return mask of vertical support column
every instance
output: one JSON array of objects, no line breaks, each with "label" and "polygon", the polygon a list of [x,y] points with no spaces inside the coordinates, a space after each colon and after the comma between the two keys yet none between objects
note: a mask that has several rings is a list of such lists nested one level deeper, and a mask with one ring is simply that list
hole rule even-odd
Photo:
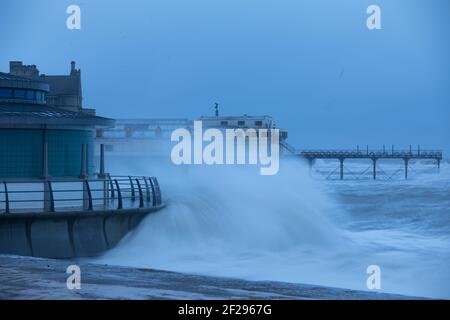
[{"label": "vertical support column", "polygon": [[312,177],[312,172],[314,159],[312,158],[308,158],[309,172],[309,176]]},{"label": "vertical support column", "polygon": [[109,202],[109,185],[107,180],[106,179],[105,168],[104,149],[104,144],[100,144],[100,168],[98,177],[101,179],[104,179],[103,184],[103,206],[106,208]]},{"label": "vertical support column", "polygon": [[104,178],[105,176],[105,166],[104,149],[104,144],[100,144],[100,167],[99,176],[100,178]]},{"label": "vertical support column", "polygon": [[340,180],[343,180],[344,176],[344,161],[345,159],[343,158],[341,158],[339,159],[340,163]]},{"label": "vertical support column", "polygon": [[386,153],[385,144],[383,144],[383,154],[385,154]]},{"label": "vertical support column", "polygon": [[366,145],[366,150],[367,156],[369,153],[369,147],[370,146]]},{"label": "vertical support column", "polygon": [[86,151],[86,144],[82,144],[81,162],[81,168],[80,177],[81,179],[85,179],[87,175],[86,166],[87,161],[86,161],[87,156]]},{"label": "vertical support column", "polygon": [[376,158],[372,158],[373,164],[373,179],[376,180],[376,164],[377,160]]},{"label": "vertical support column", "polygon": [[43,160],[42,177],[43,179],[47,180],[49,175],[48,166],[48,142],[44,142],[43,145]]},{"label": "vertical support column", "polygon": [[408,158],[404,158],[405,166],[405,180],[409,179],[408,178],[408,164],[409,160]]},{"label": "vertical support column", "polygon": [[440,159],[437,159],[438,172],[440,172]]}]

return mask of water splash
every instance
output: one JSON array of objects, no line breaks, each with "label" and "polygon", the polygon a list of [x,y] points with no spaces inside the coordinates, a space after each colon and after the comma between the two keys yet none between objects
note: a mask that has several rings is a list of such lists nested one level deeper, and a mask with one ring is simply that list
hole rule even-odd
[{"label": "water splash", "polygon": [[367,266],[373,264],[381,265],[382,273],[382,289],[387,292],[415,295],[450,297],[449,282],[445,270],[450,259],[448,238],[436,239],[391,228],[386,230],[370,224],[365,230],[350,230],[337,221],[351,218],[335,200],[325,194],[326,186],[310,179],[306,168],[300,163],[284,162],[277,176],[259,176],[256,170],[248,167],[209,168],[199,167],[187,170],[159,172],[168,207],[162,211],[147,217],[136,230],[122,241],[119,246],[95,261],[104,263],[152,268],[207,275],[236,277],[253,280],[274,280],[366,290]]}]

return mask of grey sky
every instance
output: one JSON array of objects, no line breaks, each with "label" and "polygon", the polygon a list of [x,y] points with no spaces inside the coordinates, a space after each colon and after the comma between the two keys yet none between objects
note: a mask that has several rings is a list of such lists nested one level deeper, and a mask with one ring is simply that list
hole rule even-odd
[{"label": "grey sky", "polygon": [[[213,113],[213,103],[219,101],[222,115],[265,114],[274,116],[278,125],[289,130],[291,143],[297,147],[352,147],[358,144],[379,147],[393,143],[399,147],[419,143],[428,148],[442,147],[450,152],[450,46],[449,42],[450,20],[450,0],[399,0],[393,1],[337,0],[245,0],[53,1],[5,1],[0,3],[0,71],[8,71],[8,60],[22,60],[27,64],[36,64],[43,74],[68,74],[70,60],[75,60],[82,71],[85,106],[96,108],[100,115],[115,117],[196,117]],[[374,3],[380,5],[382,12],[382,30],[369,31],[366,27],[366,7]],[[66,27],[66,7],[71,4],[79,4],[82,11],[82,29],[70,31]]]}]

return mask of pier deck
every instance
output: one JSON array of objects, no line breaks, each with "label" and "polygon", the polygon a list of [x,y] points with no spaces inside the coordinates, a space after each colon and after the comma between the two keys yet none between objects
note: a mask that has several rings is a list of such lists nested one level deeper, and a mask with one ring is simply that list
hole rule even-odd
[{"label": "pier deck", "polygon": [[368,159],[372,161],[373,167],[372,171],[373,179],[376,179],[377,173],[376,164],[378,160],[385,159],[398,159],[404,162],[405,179],[408,179],[408,165],[411,160],[435,160],[437,164],[438,168],[440,168],[440,163],[443,157],[443,154],[441,150],[422,150],[419,148],[415,150],[411,148],[408,150],[393,150],[388,151],[384,148],[381,150],[371,150],[367,149],[363,151],[358,148],[353,150],[299,150],[295,152],[295,154],[308,160],[311,169],[316,159],[335,159],[340,161],[340,179],[344,179],[344,161],[347,159]]}]

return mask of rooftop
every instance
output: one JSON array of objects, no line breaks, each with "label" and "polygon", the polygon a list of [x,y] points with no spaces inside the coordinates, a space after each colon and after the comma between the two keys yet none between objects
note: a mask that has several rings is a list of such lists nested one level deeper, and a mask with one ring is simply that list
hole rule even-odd
[{"label": "rooftop", "polygon": [[114,120],[85,113],[69,111],[54,107],[43,105],[17,104],[0,103],[0,124],[16,124],[45,125],[49,124],[58,125],[73,125],[90,126],[94,125],[99,126],[110,126],[114,125]]}]

